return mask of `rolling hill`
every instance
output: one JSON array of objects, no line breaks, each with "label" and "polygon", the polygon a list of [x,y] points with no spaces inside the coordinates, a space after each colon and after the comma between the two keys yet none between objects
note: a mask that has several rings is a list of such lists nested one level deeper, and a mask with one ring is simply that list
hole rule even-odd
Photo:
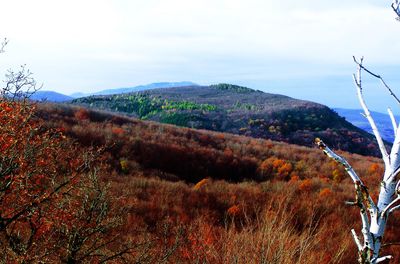
[{"label": "rolling hill", "polygon": [[[286,261],[281,263],[297,263],[298,255],[288,253],[302,251],[302,244],[307,243],[307,249],[302,254],[303,263],[347,263],[355,257],[353,242],[349,231],[360,220],[357,208],[346,206],[343,201],[353,199],[354,187],[343,167],[326,158],[319,149],[303,147],[279,142],[210,131],[193,129],[131,118],[118,114],[63,104],[38,104],[37,116],[45,121],[44,126],[58,129],[67,137],[74,139],[83,148],[100,148],[97,155],[101,155],[101,175],[118,208],[122,208],[126,214],[119,228],[120,236],[127,237],[138,245],[143,245],[143,236],[150,241],[143,247],[135,247],[133,256],[147,255],[148,261],[143,263],[170,263],[195,263],[202,259],[206,263],[231,263],[233,259],[241,259],[240,263],[250,263],[255,260],[259,261],[276,262],[277,256]],[[379,186],[379,180],[383,170],[383,165],[380,159],[341,152],[369,186]],[[400,240],[394,224],[399,218],[398,214],[387,230],[388,237],[396,241]],[[393,250],[395,263],[399,262],[399,251]],[[164,261],[165,247],[168,251],[168,260]],[[264,245],[273,247],[265,254]],[[342,243],[332,240],[332,236],[338,237]]]},{"label": "rolling hill", "polygon": [[75,98],[79,98],[88,96],[97,95],[109,95],[127,93],[149,90],[153,89],[166,88],[175,87],[194,86],[198,86],[195,83],[186,81],[181,81],[183,82],[161,82],[153,83],[145,85],[141,85],[133,87],[119,88],[107,89],[92,93],[77,93],[71,94],[71,97]]},{"label": "rolling hill", "polygon": [[38,90],[40,91],[38,91],[34,93],[30,97],[31,100],[40,101],[59,102],[63,102],[68,101],[73,99],[74,98],[63,94],[52,91]]},{"label": "rolling hill", "polygon": [[133,93],[85,97],[73,100],[72,104],[104,110],[118,112],[145,120],[149,120],[181,126],[202,129],[224,132],[260,138],[264,138],[308,146],[312,146],[315,138],[320,137],[329,145],[335,148],[366,155],[380,155],[371,135],[349,123],[343,118],[326,106],[308,101],[299,100],[281,95],[265,93],[244,87],[227,84],[218,84],[220,85],[176,87],[164,89],[157,89]]}]

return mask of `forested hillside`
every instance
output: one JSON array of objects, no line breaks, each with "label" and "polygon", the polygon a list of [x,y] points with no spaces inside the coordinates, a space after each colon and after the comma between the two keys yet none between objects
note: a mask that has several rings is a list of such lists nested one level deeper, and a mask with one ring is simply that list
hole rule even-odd
[{"label": "forested hillside", "polygon": [[[322,155],[320,150],[230,134],[183,128],[64,105],[40,105],[36,115],[46,121],[46,127],[61,129],[65,135],[78,141],[82,147],[102,147],[102,180],[110,184],[110,193],[126,213],[120,230],[138,246],[133,252],[133,259],[145,255],[147,263],[191,263],[196,262],[219,263],[263,261],[283,263],[340,263],[354,258],[355,247],[348,232],[359,219],[358,210],[345,207],[344,201],[353,199],[353,185],[342,168]],[[369,186],[377,186],[383,167],[379,159],[341,152],[350,161]],[[386,238],[389,242],[400,238],[390,224]],[[332,235],[341,240],[340,245],[331,239]],[[399,219],[398,215],[391,220]]]},{"label": "forested hillside", "polygon": [[149,120],[186,127],[211,130],[280,141],[307,146],[312,146],[315,137],[320,137],[332,147],[366,155],[378,155],[377,147],[371,135],[347,122],[326,106],[311,102],[294,99],[286,96],[266,93],[239,86],[224,84],[203,87],[197,86],[162,89],[126,94],[122,94],[107,96],[94,96],[77,99],[71,103],[83,106],[123,113],[144,120]]}]

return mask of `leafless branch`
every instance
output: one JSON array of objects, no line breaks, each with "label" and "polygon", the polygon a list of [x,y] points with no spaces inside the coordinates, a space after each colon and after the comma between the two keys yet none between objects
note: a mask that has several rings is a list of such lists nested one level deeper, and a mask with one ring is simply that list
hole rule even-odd
[{"label": "leafless branch", "polygon": [[[391,208],[391,207],[396,204],[396,203],[400,201],[400,196],[399,196],[395,199],[388,205],[386,207],[381,213],[381,217],[384,217],[388,211],[389,213]],[[395,208],[394,206],[393,208]]]},{"label": "leafless branch", "polygon": [[397,15],[396,19],[399,20],[400,20],[400,1],[398,0],[394,0],[391,6],[393,10],[396,14]]},{"label": "leafless branch", "polygon": [[319,148],[330,158],[334,160],[338,163],[345,167],[346,171],[354,182],[357,194],[355,202],[350,205],[358,205],[362,207],[365,206],[372,213],[376,212],[377,210],[376,206],[372,199],[369,195],[367,187],[363,183],[361,179],[347,161],[347,160],[342,157],[338,155],[328,147],[325,144],[321,139],[317,138],[315,141]]},{"label": "leafless branch", "polygon": [[379,263],[384,261],[389,260],[393,258],[391,255],[387,255],[389,256],[380,257],[376,259],[372,259],[372,263]]},{"label": "leafless branch", "polygon": [[5,39],[0,43],[0,53],[3,53],[5,50],[4,49],[7,44],[8,44],[8,42],[7,38],[3,38]]},{"label": "leafless branch", "polygon": [[363,64],[363,58],[360,59],[360,62],[356,60],[356,59],[353,55],[353,59],[354,61],[359,67],[360,68],[372,76],[380,80],[380,81],[383,85],[389,92],[392,97],[400,104],[400,99],[396,96],[392,90],[387,84],[381,76],[372,72],[366,68]]},{"label": "leafless branch", "polygon": [[392,208],[387,212],[390,213],[391,213],[399,209],[400,209],[400,205],[399,205],[397,206],[396,206]]},{"label": "leafless branch", "polygon": [[[357,66],[357,73],[352,75],[356,86],[359,101],[363,109],[364,115],[367,119],[372,129],[379,146],[385,166],[385,170],[381,182],[379,197],[376,204],[373,202],[368,190],[359,177],[345,159],[328,148],[320,139],[316,138],[316,143],[321,150],[330,158],[343,165],[355,184],[356,194],[356,200],[346,204],[359,206],[362,223],[362,228],[363,242],[357,235],[354,229],[350,230],[358,249],[358,262],[361,264],[369,263],[374,264],[388,261],[394,257],[390,255],[379,257],[382,246],[381,242],[387,222],[390,213],[400,208],[400,181],[398,178],[400,171],[400,127],[396,121],[392,111],[388,109],[389,116],[390,116],[395,137],[389,154],[376,125],[366,104],[363,93],[362,77],[362,73],[365,72],[375,78],[379,79],[382,84],[399,105],[400,100],[394,93],[381,76],[372,72],[363,66],[363,60],[362,56],[358,61],[353,55],[353,59]],[[400,0],[393,0],[392,7],[397,15],[397,19],[400,20]],[[391,243],[383,246],[394,245],[400,245],[400,243]],[[369,215],[367,214],[368,209]]]},{"label": "leafless branch", "polygon": [[363,68],[366,72],[367,70],[362,66],[363,60],[363,56],[360,60],[360,62],[357,61],[353,55],[353,58],[355,62],[358,66],[357,75],[353,75],[354,82],[357,88],[357,92],[359,101],[364,111],[365,115],[369,122],[372,129],[382,155],[382,158],[386,166],[388,166],[390,162],[388,153],[387,152],[385,145],[380,134],[375,122],[371,115],[371,114],[365,102],[363,95],[362,81],[361,74]]},{"label": "leafless branch", "polygon": [[18,71],[14,71],[10,69],[6,74],[5,87],[1,91],[0,96],[9,98],[11,100],[21,100],[29,98],[33,94],[41,88],[41,86],[38,86],[35,80],[32,76],[34,74],[30,70],[26,68],[26,65],[22,65]]},{"label": "leafless branch", "polygon": [[390,242],[392,243],[388,243],[384,244],[381,246],[382,248],[392,246],[400,246],[400,242]]}]

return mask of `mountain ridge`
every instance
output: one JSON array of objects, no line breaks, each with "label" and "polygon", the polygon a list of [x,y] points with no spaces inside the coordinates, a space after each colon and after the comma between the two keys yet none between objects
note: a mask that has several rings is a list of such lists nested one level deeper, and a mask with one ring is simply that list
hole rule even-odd
[{"label": "mountain ridge", "polygon": [[335,148],[366,155],[379,155],[373,136],[348,122],[327,106],[309,101],[295,99],[287,96],[267,93],[241,86],[226,84],[217,84],[219,85],[175,87],[163,89],[155,89],[125,94],[93,96],[72,100],[72,104],[104,110],[122,113],[142,119],[172,124],[180,126],[224,132],[260,138],[264,138],[307,146],[313,146],[315,137],[322,138],[327,144]]},{"label": "mountain ridge", "polygon": [[108,95],[126,93],[141,91],[155,89],[174,87],[191,86],[197,86],[197,84],[192,82],[186,81],[182,81],[180,82],[160,82],[152,83],[144,85],[140,85],[132,87],[119,88],[115,88],[103,90],[91,93],[85,93],[79,92],[68,95],[58,92],[50,90],[39,90],[34,93],[30,96],[30,99],[36,101],[62,102],[69,101],[78,98],[90,96],[95,95]]},{"label": "mountain ridge", "polygon": [[182,81],[178,82],[157,82],[144,85],[140,85],[132,87],[113,88],[109,89],[102,90],[97,92],[89,93],[74,93],[69,96],[76,98],[91,96],[94,95],[108,95],[126,93],[134,92],[153,89],[164,88],[174,87],[191,86],[197,86],[197,84],[189,81]]},{"label": "mountain ridge", "polygon": [[63,102],[68,101],[74,99],[73,97],[60,93],[54,91],[48,90],[39,90],[34,93],[28,97],[32,100],[39,101],[61,102]]}]

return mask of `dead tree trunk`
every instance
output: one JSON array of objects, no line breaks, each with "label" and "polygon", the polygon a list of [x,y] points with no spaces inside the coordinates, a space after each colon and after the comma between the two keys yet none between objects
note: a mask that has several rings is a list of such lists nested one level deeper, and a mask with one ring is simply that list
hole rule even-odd
[{"label": "dead tree trunk", "polygon": [[[381,76],[374,73],[363,66],[363,57],[358,61],[353,56],[354,62],[358,65],[357,74],[353,75],[355,85],[357,89],[358,98],[364,112],[364,115],[370,124],[382,155],[382,158],[385,166],[385,170],[381,180],[379,196],[377,203],[374,202],[369,193],[368,189],[347,161],[342,157],[338,155],[323,143],[320,139],[316,139],[316,143],[319,147],[330,158],[343,165],[354,183],[355,189],[355,201],[346,203],[359,207],[362,225],[361,232],[361,237],[359,237],[354,229],[351,232],[358,249],[359,263],[366,264],[373,264],[382,262],[391,259],[393,256],[380,256],[381,244],[388,218],[392,212],[400,208],[400,179],[399,175],[400,169],[400,127],[397,123],[391,110],[387,109],[392,122],[395,138],[392,146],[390,152],[388,152],[376,125],[374,120],[371,115],[363,96],[362,73],[364,72],[378,79],[394,99],[400,104],[400,100],[394,93]],[[391,7],[396,14],[398,20],[400,20],[400,0],[393,0]]]},{"label": "dead tree trunk", "polygon": [[354,75],[354,80],[357,90],[359,101],[363,109],[365,118],[369,121],[379,147],[385,167],[385,171],[381,183],[379,197],[376,204],[369,194],[368,189],[347,161],[342,157],[338,155],[323,143],[320,139],[316,139],[316,143],[324,152],[330,158],[343,165],[354,183],[355,188],[356,198],[354,202],[348,202],[349,205],[353,205],[359,207],[362,225],[361,234],[361,238],[356,234],[355,230],[351,230],[353,237],[358,249],[359,263],[378,263],[392,258],[392,256],[380,256],[381,243],[388,218],[393,211],[400,208],[400,183],[399,179],[400,165],[400,128],[397,124],[393,114],[389,108],[389,114],[393,124],[395,138],[389,154],[380,134],[367,106],[363,96],[363,91],[361,73],[365,72],[379,79],[383,85],[395,100],[400,104],[400,101],[383,79],[381,76],[373,73],[363,66],[363,61],[362,57],[358,62],[354,57],[354,60],[358,67],[357,74]]}]

